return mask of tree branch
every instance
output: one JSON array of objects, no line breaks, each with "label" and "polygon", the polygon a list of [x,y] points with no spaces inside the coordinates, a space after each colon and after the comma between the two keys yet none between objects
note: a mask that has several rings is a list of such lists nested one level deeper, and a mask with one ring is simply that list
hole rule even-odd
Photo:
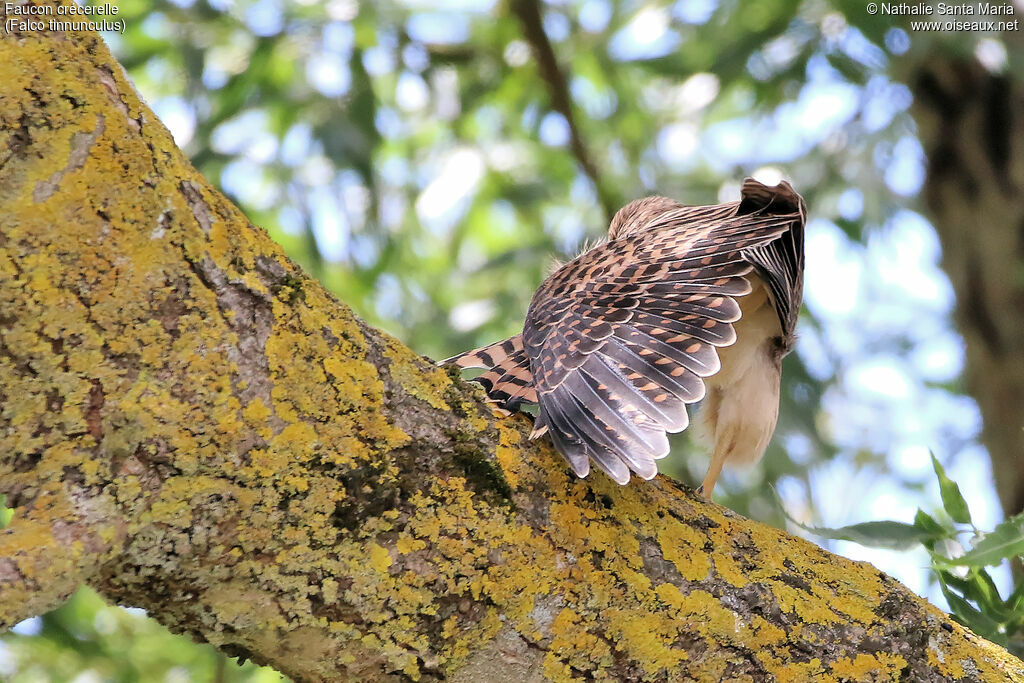
[{"label": "tree branch", "polygon": [[96,34],[12,33],[0,41],[0,59],[7,67],[0,94],[0,298],[0,490],[17,509],[13,524],[0,533],[0,627],[54,607],[77,583],[86,583],[114,602],[141,607],[172,629],[273,666],[297,680],[506,680],[596,678],[627,680],[1020,680],[1024,667],[1003,650],[971,634],[883,573],[701,501],[666,478],[621,488],[599,474],[577,481],[546,442],[528,442],[529,420],[492,416],[479,391],[366,325],[287,260],[275,244],[198,175],[136,95]]},{"label": "tree branch", "polygon": [[[943,247],[943,265],[956,293],[955,323],[966,341],[966,382],[968,391],[976,398],[984,419],[982,437],[991,459],[997,491],[1007,517],[1024,511],[1024,421],[1020,407],[1024,404],[1024,284],[1024,223],[1024,83],[1010,71],[1006,74],[990,73],[973,58],[933,55],[916,66],[909,79],[914,93],[914,113],[929,163],[922,195]],[[1020,53],[1024,40],[1015,34],[1005,34],[1006,42]]]},{"label": "tree branch", "polygon": [[609,194],[602,184],[599,171],[579,132],[566,78],[558,64],[553,48],[544,29],[540,5],[538,0],[512,0],[511,9],[522,25],[525,38],[530,45],[541,75],[547,86],[552,108],[564,117],[568,127],[570,138],[570,150],[584,172],[592,182],[607,219],[609,223],[619,207],[614,197]]}]

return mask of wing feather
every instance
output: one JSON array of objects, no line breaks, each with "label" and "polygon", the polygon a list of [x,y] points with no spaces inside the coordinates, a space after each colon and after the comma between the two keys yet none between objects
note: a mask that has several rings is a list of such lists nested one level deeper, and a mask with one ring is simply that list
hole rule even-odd
[{"label": "wing feather", "polygon": [[802,291],[804,203],[787,183],[771,189],[748,179],[741,201],[714,207],[683,207],[668,200],[639,202],[624,208],[612,223],[609,240],[563,266],[544,282],[532,301],[522,337],[541,411],[538,429],[548,428],[556,445],[580,476],[590,469],[586,457],[621,484],[628,480],[630,471],[647,478],[655,474],[654,460],[668,452],[666,432],[681,431],[689,424],[685,405],[701,399],[706,391],[703,380],[720,370],[717,348],[735,343],[734,324],[742,314],[737,299],[750,293],[752,272],[765,279],[786,333],[791,333]]},{"label": "wing feather", "polygon": [[538,403],[529,357],[524,347],[521,334],[510,338],[454,356],[440,362],[439,364],[454,364],[461,368],[487,368],[485,372],[471,380],[482,384],[489,398],[510,410],[517,410],[522,402]]}]

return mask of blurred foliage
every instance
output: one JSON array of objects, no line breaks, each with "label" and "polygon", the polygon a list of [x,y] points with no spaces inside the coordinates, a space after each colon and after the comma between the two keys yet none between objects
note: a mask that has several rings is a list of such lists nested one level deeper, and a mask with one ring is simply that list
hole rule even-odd
[{"label": "blurred foliage", "polygon": [[[786,359],[778,434],[761,466],[719,483],[719,501],[744,514],[779,526],[786,523],[766,484],[776,484],[800,518],[843,522],[881,482],[910,497],[930,486],[924,474],[899,463],[911,447],[976,457],[977,413],[959,387],[959,340],[951,330],[948,286],[937,272],[938,248],[928,245],[929,226],[913,210],[924,164],[903,80],[917,62],[933,55],[986,53],[995,68],[1023,74],[1022,54],[1004,48],[998,36],[907,32],[890,16],[870,15],[854,0],[549,0],[541,4],[544,31],[564,72],[576,127],[598,170],[596,182],[584,174],[570,147],[567,121],[552,109],[551,85],[538,73],[528,36],[505,0],[119,0],[126,34],[104,36],[142,94],[199,169],[310,272],[365,318],[437,359],[519,332],[530,297],[555,258],[566,258],[607,229],[600,197],[624,202],[656,192],[696,205],[736,199],[742,177],[759,171],[768,183],[783,170],[808,200],[817,249],[831,249],[840,269],[809,273],[849,304],[846,312],[810,287],[797,352]],[[921,260],[935,292],[884,278],[869,268],[893,233]],[[57,646],[6,635],[5,646],[44,680],[67,680],[56,670]],[[661,470],[690,483],[700,480],[707,462],[681,435]],[[111,653],[109,633],[65,627],[77,648]],[[903,366],[910,395],[887,403],[880,398],[893,378],[877,370]],[[947,352],[955,358],[937,371],[929,359]],[[106,611],[84,596],[73,609]],[[181,661],[206,662],[205,655],[181,653]],[[212,680],[194,668],[192,680]]]},{"label": "blurred foliage", "polygon": [[0,529],[5,528],[10,522],[14,514],[14,510],[6,507],[6,497],[4,494],[0,494]]},{"label": "blurred foliage", "polygon": [[81,589],[60,608],[43,616],[24,623],[0,642],[0,678],[8,683],[39,683],[46,682],[175,683],[205,682],[214,683],[274,683],[287,680],[272,669],[258,667],[250,663],[240,666],[222,655],[209,645],[198,645],[186,636],[172,634],[139,611],[108,606],[91,590]]},{"label": "blurred foliage", "polygon": [[919,508],[912,524],[893,521],[867,522],[834,529],[802,527],[818,537],[850,541],[867,546],[903,550],[922,544],[931,557],[931,569],[956,620],[976,633],[1007,648],[1018,657],[1024,658],[1024,576],[1018,576],[1016,585],[1006,599],[1002,598],[998,587],[986,567],[997,566],[1009,567],[1024,556],[1024,513],[998,524],[991,532],[982,532],[973,523],[968,505],[956,483],[949,479],[940,463],[932,456],[932,462],[939,485],[944,515],[939,520]]}]

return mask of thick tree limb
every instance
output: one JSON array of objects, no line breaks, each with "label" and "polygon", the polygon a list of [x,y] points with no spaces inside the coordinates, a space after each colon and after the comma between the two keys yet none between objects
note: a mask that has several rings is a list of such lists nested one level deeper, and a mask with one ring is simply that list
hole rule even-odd
[{"label": "thick tree limb", "polygon": [[1024,681],[1024,666],[1004,651],[970,633],[875,569],[702,502],[667,479],[621,488],[599,475],[576,481],[547,443],[527,443],[528,420],[490,415],[478,391],[366,325],[285,259],[278,247],[198,175],[135,93],[96,35],[23,32],[0,40],[0,156],[0,489],[17,508],[13,524],[0,533],[0,628],[56,606],[75,585],[86,582],[114,602],[139,606],[173,629],[269,664],[298,680],[635,680]]},{"label": "thick tree limb", "polygon": [[[923,196],[943,246],[943,264],[957,297],[956,323],[966,342],[966,379],[968,392],[977,400],[984,419],[982,438],[992,460],[995,483],[1004,511],[1008,516],[1024,511],[1024,286],[1024,86],[1019,73],[993,74],[973,59],[950,55],[929,58],[908,78],[914,93],[914,113],[929,163]],[[1024,42],[1018,32],[1003,35],[1010,47],[1020,53]]]}]

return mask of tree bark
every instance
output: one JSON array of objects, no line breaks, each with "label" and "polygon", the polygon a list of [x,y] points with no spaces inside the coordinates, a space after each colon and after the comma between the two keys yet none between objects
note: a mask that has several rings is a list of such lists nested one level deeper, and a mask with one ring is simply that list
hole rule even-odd
[{"label": "tree bark", "polygon": [[14,30],[0,40],[0,61],[6,68],[0,91],[0,490],[17,509],[12,525],[0,532],[0,629],[54,607],[79,585],[88,584],[116,603],[141,607],[172,629],[272,666],[297,680],[818,680],[989,681],[1024,680],[1022,662],[966,630],[883,573],[704,502],[665,478],[620,488],[600,474],[577,481],[546,442],[528,442],[529,420],[492,415],[480,391],[363,323],[284,257],[278,246],[199,176],[138,97],[96,34]]},{"label": "tree bark", "polygon": [[[1024,511],[1024,83],[1011,66],[1004,75],[987,71],[975,58],[948,54],[931,55],[909,79],[914,95],[914,112],[929,165],[923,194],[927,210],[943,245],[943,264],[957,296],[956,323],[966,342],[966,388],[978,403],[983,419],[982,439],[990,455],[996,488],[1007,517]],[[1019,63],[1024,46],[1019,31],[1001,36]]]}]

